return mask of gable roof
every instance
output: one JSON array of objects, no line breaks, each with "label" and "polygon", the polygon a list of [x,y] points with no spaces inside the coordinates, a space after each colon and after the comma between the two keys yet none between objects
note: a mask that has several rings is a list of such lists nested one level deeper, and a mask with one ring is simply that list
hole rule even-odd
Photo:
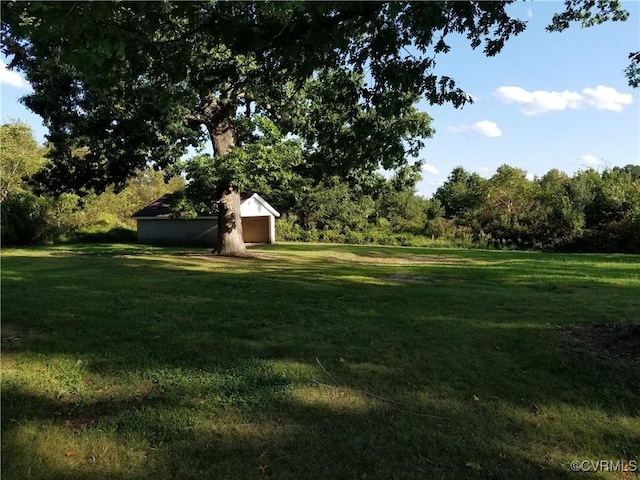
[{"label": "gable roof", "polygon": [[[267,210],[267,212],[276,217],[280,217],[280,214],[265,200],[259,194],[255,193],[249,194],[241,194],[241,205],[249,206],[250,202],[248,201],[253,201],[261,207]],[[246,215],[249,216],[253,216],[247,212]],[[241,212],[241,216],[245,216]]]},{"label": "gable roof", "polygon": [[175,195],[171,193],[170,194],[166,194],[149,204],[137,212],[131,217],[135,218],[146,217],[165,218],[172,217],[171,202]]},{"label": "gable roof", "polygon": [[[152,219],[173,218],[176,216],[171,209],[171,201],[177,195],[173,193],[168,193],[157,199],[152,202],[134,214],[131,218],[144,219]],[[268,211],[272,215],[276,217],[281,215],[259,195],[256,193],[240,193],[241,205],[250,199],[254,199]],[[217,216],[200,216],[197,218],[217,218]],[[179,216],[183,216],[182,212]]]}]

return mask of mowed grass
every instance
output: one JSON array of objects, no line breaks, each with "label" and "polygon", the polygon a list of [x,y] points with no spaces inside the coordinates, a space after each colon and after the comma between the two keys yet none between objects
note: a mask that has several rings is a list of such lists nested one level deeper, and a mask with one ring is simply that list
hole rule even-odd
[{"label": "mowed grass", "polygon": [[[596,355],[566,332],[569,325],[632,323],[640,321],[640,255],[572,255],[468,250],[286,244],[254,248],[257,258],[239,260],[212,257],[204,250],[165,249],[126,245],[99,245],[2,251],[2,479],[348,479],[583,478],[569,469],[571,460],[640,461],[640,365],[627,359]],[[636,478],[636,473],[598,472],[588,478]]]}]

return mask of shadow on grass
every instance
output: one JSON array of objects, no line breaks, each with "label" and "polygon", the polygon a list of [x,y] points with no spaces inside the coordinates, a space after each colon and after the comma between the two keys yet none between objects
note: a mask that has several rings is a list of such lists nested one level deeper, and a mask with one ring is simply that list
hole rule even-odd
[{"label": "shadow on grass", "polygon": [[[3,258],[3,323],[13,325],[22,341],[4,350],[2,402],[4,478],[27,478],[27,471],[42,479],[135,478],[494,478],[575,478],[563,461],[574,455],[637,459],[640,372],[563,346],[555,326],[633,316],[638,286],[610,283],[620,270],[600,268],[596,284],[561,293],[519,282],[530,275],[531,264],[514,254],[515,265],[497,266],[495,256],[457,251],[465,265],[417,262],[407,265],[356,263],[340,259],[283,257],[277,248],[272,261],[191,258],[180,251],[154,250],[155,258],[138,250],[87,255],[59,252],[52,256],[10,256]],[[558,288],[583,282],[579,264],[560,277],[548,259],[536,271]],[[417,281],[389,280],[400,274],[417,276]],[[364,251],[369,256],[397,250],[376,248]],[[363,250],[334,248],[340,254]]]}]

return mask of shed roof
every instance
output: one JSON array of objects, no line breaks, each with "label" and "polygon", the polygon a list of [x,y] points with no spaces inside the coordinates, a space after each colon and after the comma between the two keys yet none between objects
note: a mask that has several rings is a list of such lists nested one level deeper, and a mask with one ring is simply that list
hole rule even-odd
[{"label": "shed roof", "polygon": [[168,193],[155,200],[134,214],[132,218],[145,217],[167,218],[172,216],[171,203],[172,199],[176,196],[172,193]]},{"label": "shed roof", "polygon": [[[168,193],[155,200],[134,214],[131,218],[153,218],[157,219],[168,218],[173,218],[175,215],[171,208],[171,202],[176,194],[172,193]],[[252,198],[256,200],[265,207],[270,214],[279,218],[280,214],[259,195],[256,193],[240,193],[241,204]],[[214,218],[217,216],[200,216],[200,218]]]}]

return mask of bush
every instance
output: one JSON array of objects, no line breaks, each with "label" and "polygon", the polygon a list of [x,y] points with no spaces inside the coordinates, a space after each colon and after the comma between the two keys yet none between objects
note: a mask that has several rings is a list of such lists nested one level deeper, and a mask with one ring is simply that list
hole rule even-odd
[{"label": "bush", "polygon": [[455,238],[457,228],[455,222],[452,220],[446,219],[442,217],[437,217],[427,221],[424,230],[424,234],[429,237],[440,238]]},{"label": "bush", "polygon": [[345,239],[346,243],[351,244],[364,244],[368,243],[366,237],[365,233],[356,231],[347,231],[345,235]]},{"label": "bush", "polygon": [[21,192],[7,195],[1,205],[1,239],[3,245],[36,245],[50,241],[54,233],[52,227],[48,222],[51,199],[44,197],[39,197],[30,192]]},{"label": "bush", "polygon": [[118,226],[105,229],[98,226],[92,226],[90,227],[84,227],[78,230],[73,240],[78,242],[97,243],[136,243],[137,240],[136,231],[124,226]]},{"label": "bush", "polygon": [[341,233],[331,229],[319,230],[319,239],[321,242],[332,243],[346,243],[345,240],[346,239],[345,235]]},{"label": "bush", "polygon": [[301,226],[297,223],[298,217],[292,213],[286,213],[276,221],[276,235],[278,241],[299,241],[303,239],[305,235],[305,233]]}]

